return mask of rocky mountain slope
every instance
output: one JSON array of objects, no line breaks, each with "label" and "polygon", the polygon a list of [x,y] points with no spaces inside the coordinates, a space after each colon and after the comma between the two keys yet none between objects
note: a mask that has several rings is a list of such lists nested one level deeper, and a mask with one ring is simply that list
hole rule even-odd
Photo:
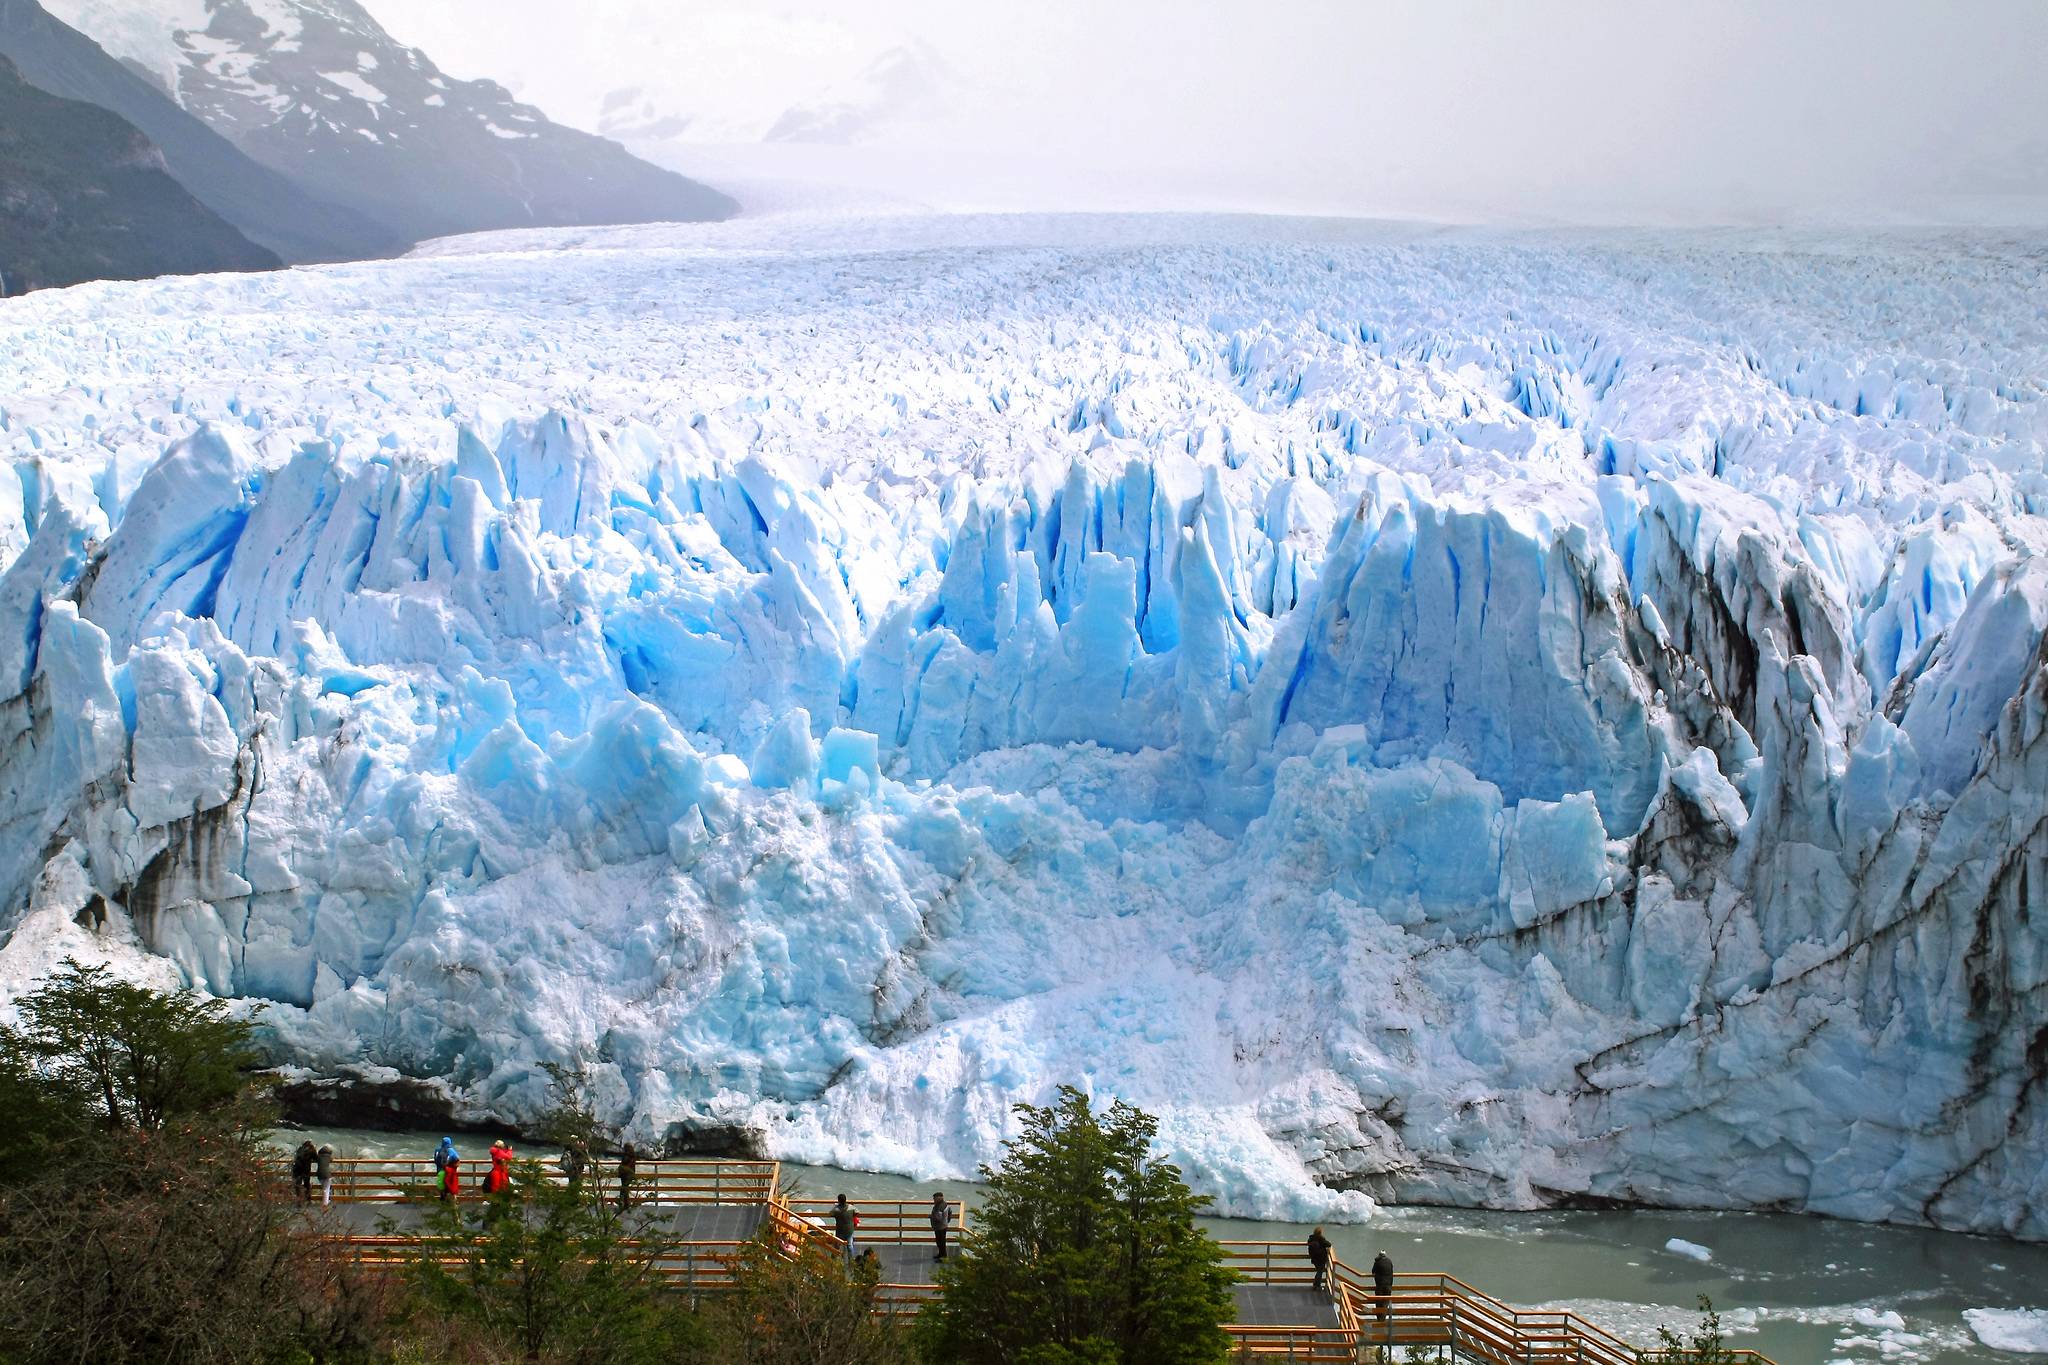
[{"label": "rocky mountain slope", "polygon": [[26,82],[5,55],[0,57],[0,296],[101,278],[132,279],[179,273],[273,269],[281,262],[192,197],[168,174],[163,157],[144,135],[108,110],[56,97]]},{"label": "rocky mountain slope", "polygon": [[150,79],[121,64],[91,40],[49,14],[34,0],[0,0],[0,49],[26,80],[50,93],[109,109],[144,133],[162,153],[166,169],[192,195],[260,245],[291,262],[349,259],[398,253],[411,243],[395,230],[341,205],[315,198],[288,177],[255,162],[218,133],[181,108]]},{"label": "rocky mountain slope", "polygon": [[163,84],[171,97],[257,161],[392,228],[409,241],[488,228],[725,218],[737,209],[732,201],[713,189],[636,159],[613,142],[554,124],[494,83],[447,78],[424,53],[398,44],[354,0],[51,0],[51,10]]}]

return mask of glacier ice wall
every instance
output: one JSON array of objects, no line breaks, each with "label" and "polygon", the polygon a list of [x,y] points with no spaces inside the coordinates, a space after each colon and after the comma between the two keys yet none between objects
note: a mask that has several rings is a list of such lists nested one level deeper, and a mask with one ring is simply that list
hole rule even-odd
[{"label": "glacier ice wall", "polygon": [[375,1066],[448,1081],[476,1112],[529,1113],[548,1059],[595,1057],[615,1116],[650,1140],[741,1126],[785,1156],[943,1174],[992,1156],[1012,1103],[1073,1079],[1159,1110],[1178,1159],[1235,1212],[1355,1217],[1383,1198],[1530,1206],[1607,1201],[1784,1208],[2048,1237],[2048,521],[2048,297],[2037,241],[1988,239],[1507,238],[1236,220],[960,218],[521,235],[446,245],[427,257],[256,277],[86,287],[0,303],[0,695],[0,980],[86,932],[220,995],[262,1001],[279,1046],[310,1067]]}]

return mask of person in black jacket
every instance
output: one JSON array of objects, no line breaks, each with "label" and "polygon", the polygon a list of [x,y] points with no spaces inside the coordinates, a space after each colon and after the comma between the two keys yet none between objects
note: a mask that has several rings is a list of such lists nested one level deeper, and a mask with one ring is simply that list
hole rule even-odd
[{"label": "person in black jacket", "polygon": [[855,1236],[859,1221],[857,1213],[849,1206],[846,1195],[840,1192],[832,1211],[835,1236],[843,1243],[843,1254],[848,1265],[852,1266],[856,1261]]},{"label": "person in black jacket", "polygon": [[1318,1226],[1312,1232],[1306,1242],[1308,1258],[1313,1268],[1312,1291],[1326,1291],[1332,1244],[1325,1237],[1322,1227]]},{"label": "person in black jacket", "polygon": [[637,1171],[638,1154],[634,1143],[629,1141],[624,1144],[617,1168],[618,1184],[617,1207],[622,1213],[630,1207],[630,1190]]},{"label": "person in black jacket", "polygon": [[312,1197],[313,1172],[316,1160],[316,1150],[311,1140],[302,1142],[295,1152],[291,1164],[291,1172],[294,1195],[301,1202],[310,1202]]},{"label": "person in black jacket", "polygon": [[1377,1312],[1382,1322],[1386,1322],[1389,1315],[1395,1279],[1393,1263],[1383,1250],[1377,1253],[1371,1267]]},{"label": "person in black jacket", "polygon": [[929,1219],[937,1248],[934,1260],[940,1262],[946,1260],[948,1235],[950,1223],[950,1209],[942,1192],[934,1192]]}]

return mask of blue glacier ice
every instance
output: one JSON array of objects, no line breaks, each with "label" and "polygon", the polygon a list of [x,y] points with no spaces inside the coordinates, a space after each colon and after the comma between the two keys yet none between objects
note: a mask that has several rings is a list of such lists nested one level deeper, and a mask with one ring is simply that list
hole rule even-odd
[{"label": "blue glacier ice", "polygon": [[764,221],[462,239],[399,261],[47,291],[0,307],[0,881],[0,997],[69,952],[254,1003],[280,1056],[307,1070],[432,1078],[472,1115],[531,1116],[550,1060],[589,1058],[612,1117],[652,1144],[737,1129],[786,1158],[952,1175],[994,1155],[1015,1103],[1072,1080],[1151,1108],[1188,1174],[1235,1213],[1356,1219],[1390,1198],[1533,1207],[1599,1201],[1796,1209],[2048,1238],[2048,290],[2032,238],[1511,237],[1280,220],[968,217]]}]

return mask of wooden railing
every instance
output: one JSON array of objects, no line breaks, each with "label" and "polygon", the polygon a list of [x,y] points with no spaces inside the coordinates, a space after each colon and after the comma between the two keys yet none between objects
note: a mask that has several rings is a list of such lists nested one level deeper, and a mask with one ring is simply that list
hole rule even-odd
[{"label": "wooden railing", "polygon": [[[1382,1300],[1368,1276],[1333,1256],[1329,1281],[1337,1327],[1231,1325],[1228,1330],[1243,1355],[1304,1361],[1400,1360],[1409,1347],[1444,1348],[1453,1359],[1485,1365],[1686,1365],[1688,1353],[1644,1352],[1573,1312],[1515,1309],[1447,1275],[1396,1274],[1392,1294]],[[1313,1270],[1300,1243],[1222,1242],[1226,1263],[1244,1282],[1307,1289],[1313,1285]],[[1769,1358],[1751,1350],[1730,1353],[1739,1365],[1773,1365]]]},{"label": "wooden railing", "polygon": [[[849,1205],[860,1219],[855,1243],[915,1244],[934,1245],[936,1240],[930,1225],[932,1205],[929,1201],[865,1199],[849,1201]],[[792,1212],[822,1229],[830,1229],[836,1199],[795,1198],[786,1201]],[[967,1227],[967,1209],[962,1201],[949,1201],[950,1238],[958,1239]]]},{"label": "wooden railing", "polygon": [[[1236,1354],[1262,1361],[1295,1361],[1313,1365],[1400,1359],[1408,1347],[1443,1348],[1455,1360],[1483,1365],[1686,1365],[1688,1354],[1643,1351],[1571,1312],[1514,1309],[1445,1274],[1396,1274],[1392,1294],[1381,1299],[1369,1277],[1333,1256],[1328,1290],[1337,1324],[1228,1325]],[[771,1161],[641,1161],[630,1190],[632,1204],[761,1203],[777,1249],[791,1257],[806,1243],[839,1253],[844,1244],[829,1230],[833,1199],[786,1199],[777,1191],[777,1165]],[[348,1159],[334,1161],[334,1198],[374,1203],[434,1197],[434,1172],[430,1159]],[[695,1297],[730,1285],[742,1240],[695,1240],[665,1245],[656,1258],[657,1270],[673,1287]],[[1222,1241],[1225,1264],[1247,1283],[1307,1289],[1314,1273],[1299,1242]],[[932,1245],[929,1202],[913,1200],[850,1200],[862,1221],[856,1241]],[[395,1268],[422,1254],[418,1235],[348,1236],[333,1238],[370,1268]],[[912,1316],[937,1293],[931,1284],[878,1284],[874,1311],[892,1316]],[[585,1186],[610,1199],[617,1189],[615,1162],[584,1176]],[[1730,1353],[1742,1365],[1774,1365],[1767,1356],[1739,1349]],[[968,1212],[955,1200],[953,1236],[965,1239]],[[543,1162],[551,1182],[563,1179],[553,1159]]]},{"label": "wooden railing", "polygon": [[[1385,1348],[1389,1360],[1410,1346],[1449,1348],[1455,1358],[1487,1365],[1640,1365],[1653,1360],[1663,1365],[1685,1365],[1689,1353],[1647,1353],[1576,1314],[1564,1311],[1515,1309],[1445,1274],[1396,1274],[1391,1296],[1379,1297],[1370,1279],[1340,1261],[1334,1263],[1338,1294],[1347,1301],[1360,1328],[1361,1355]],[[1769,1358],[1748,1349],[1730,1353],[1742,1365],[1773,1365]]]},{"label": "wooden railing", "polygon": [[[695,1203],[752,1204],[768,1202],[775,1194],[779,1177],[779,1164],[770,1160],[638,1160],[627,1196],[634,1204],[672,1204]],[[439,1176],[430,1157],[414,1158],[337,1158],[332,1161],[332,1197],[342,1203],[378,1203],[432,1199],[438,1196]],[[616,1158],[590,1162],[582,1178],[584,1185],[607,1198],[617,1197],[619,1176]],[[465,1195],[479,1193],[490,1163],[473,1153],[463,1157],[460,1186]],[[557,1157],[539,1161],[546,1178],[555,1183],[566,1182]]]},{"label": "wooden railing", "polygon": [[[666,1244],[650,1258],[653,1270],[672,1291],[689,1295],[693,1304],[700,1296],[728,1288],[734,1281],[735,1267],[742,1243],[726,1240],[700,1240]],[[434,1253],[431,1241],[409,1235],[350,1235],[329,1239],[333,1244],[345,1247],[356,1264],[372,1271],[397,1272],[428,1257],[449,1268],[461,1266],[466,1258],[458,1251]],[[620,1245],[637,1249],[637,1244],[627,1241]]]},{"label": "wooden railing", "polygon": [[[1328,1291],[1336,1325],[1306,1323],[1273,1325],[1231,1324],[1225,1327],[1233,1342],[1233,1358],[1249,1358],[1261,1361],[1295,1361],[1310,1365],[1323,1365],[1327,1362],[1355,1362],[1360,1331],[1354,1313],[1333,1284]],[[1224,1253],[1224,1264],[1245,1283],[1304,1290],[1312,1289],[1314,1273],[1301,1243],[1227,1241],[1219,1243]]]}]

